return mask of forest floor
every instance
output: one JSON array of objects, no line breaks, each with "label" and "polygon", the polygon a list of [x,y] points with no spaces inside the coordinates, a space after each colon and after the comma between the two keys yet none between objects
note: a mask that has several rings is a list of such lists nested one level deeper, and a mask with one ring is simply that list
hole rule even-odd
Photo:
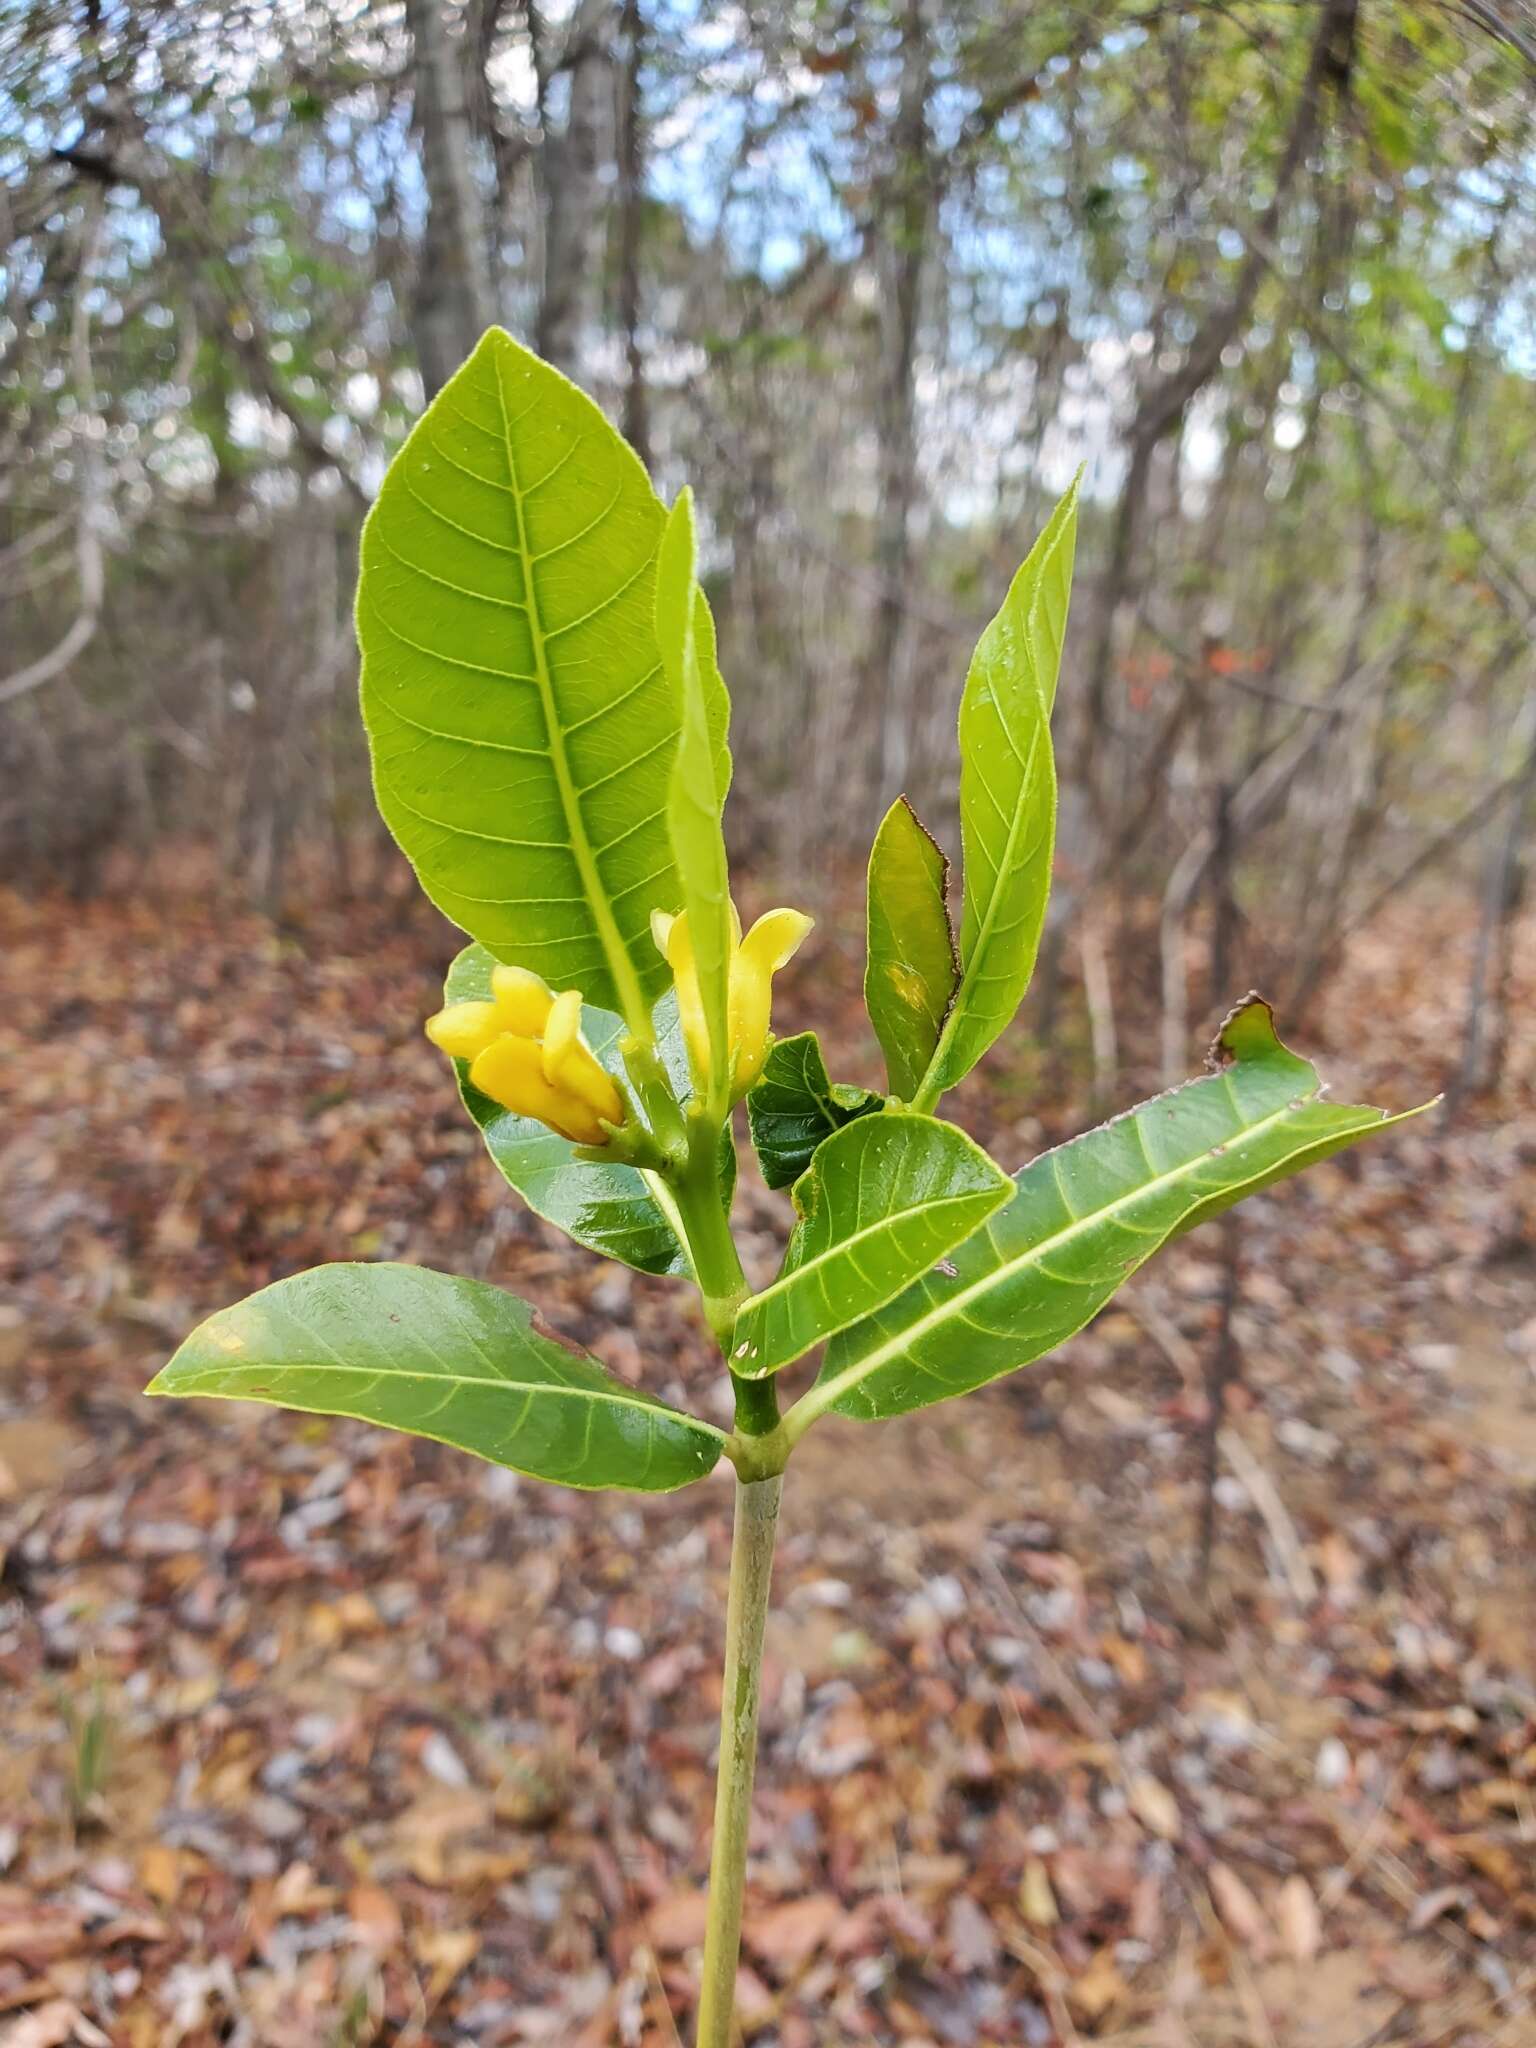
[{"label": "forest floor", "polygon": [[[195,891],[161,902],[0,901],[0,2044],[356,2048],[368,2042],[671,2048],[688,2035],[701,1929],[731,1480],[656,1499],[572,1494],[376,1430],[227,1404],[144,1403],[142,1384],[193,1320],[267,1280],[332,1256],[418,1260],[513,1284],[619,1373],[712,1404],[709,1357],[682,1292],[577,1252],[503,1195],[420,1028],[453,939],[402,901],[309,910],[282,929]],[[1210,1589],[1197,1580],[1203,1365],[1223,1280],[1219,1230],[1182,1240],[1065,1350],[1017,1379],[893,1424],[823,1424],[791,1470],[768,1661],[741,2013],[754,2048],[1038,2048],[1089,2040],[1130,2048],[1530,2048],[1536,2010],[1536,1042],[1517,1032],[1504,1099],[1444,1130],[1434,1114],[1243,1209],[1239,1392],[1224,1441]],[[1458,1023],[1465,921],[1422,904],[1362,938],[1299,1041],[1345,1098],[1406,1105],[1440,1086]],[[825,930],[782,979],[780,1027],[819,1026],[843,1078],[875,1079],[857,1011],[857,934]],[[1009,1166],[1089,1119],[1067,1101],[1042,1118],[1033,1094],[1055,1071],[1021,1039],[954,1105]],[[776,1259],[784,1206],[748,1177],[738,1209],[758,1268]],[[1515,1015],[1536,999],[1536,933],[1524,933]]]}]

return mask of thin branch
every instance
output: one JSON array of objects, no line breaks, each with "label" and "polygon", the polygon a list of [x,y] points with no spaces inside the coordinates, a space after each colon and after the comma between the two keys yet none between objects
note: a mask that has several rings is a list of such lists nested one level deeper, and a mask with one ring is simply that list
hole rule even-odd
[{"label": "thin branch", "polygon": [[1379,386],[1310,299],[1297,290],[1278,253],[1259,230],[1244,230],[1251,249],[1270,271],[1292,313],[1388,420],[1410,460],[1455,512],[1484,552],[1480,566],[1486,583],[1509,614],[1528,628],[1536,623],[1536,589],[1528,583],[1518,562],[1488,531],[1478,512],[1456,480],[1428,450],[1421,423],[1406,416],[1398,401]]},{"label": "thin branch", "polygon": [[1330,958],[1346,940],[1371,922],[1385,905],[1451,848],[1492,817],[1523,784],[1525,771],[1522,766],[1496,783],[1454,821],[1426,843],[1419,852],[1382,885],[1361,910],[1341,927],[1330,950]]},{"label": "thin branch", "polygon": [[1458,0],[1454,10],[1470,19],[1473,24],[1499,41],[1506,43],[1523,57],[1527,64],[1536,70],[1536,42],[1516,23],[1510,20],[1489,0]]},{"label": "thin branch", "polygon": [[88,202],[71,317],[70,362],[79,415],[79,503],[75,530],[79,609],[72,623],[51,650],[0,683],[0,704],[10,703],[43,686],[65,671],[93,640],[98,630],[105,591],[105,554],[101,538],[104,504],[100,441],[101,422],[89,345],[89,297],[104,216],[100,193]]}]

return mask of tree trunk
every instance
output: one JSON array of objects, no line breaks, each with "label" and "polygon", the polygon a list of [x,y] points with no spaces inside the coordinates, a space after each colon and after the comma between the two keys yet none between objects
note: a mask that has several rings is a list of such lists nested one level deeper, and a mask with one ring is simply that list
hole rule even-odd
[{"label": "tree trunk", "polygon": [[906,779],[909,733],[902,665],[907,590],[911,566],[911,516],[918,482],[914,372],[932,199],[927,122],[930,56],[924,0],[908,0],[903,24],[900,99],[891,137],[892,179],[884,255],[887,271],[882,328],[882,372],[877,404],[879,447],[879,488],[874,551],[880,586],[865,666],[865,699],[877,722],[882,802],[898,793]]},{"label": "tree trunk", "polygon": [[563,69],[568,78],[568,111],[561,131],[547,134],[542,158],[545,199],[545,253],[543,292],[535,334],[540,354],[578,381],[582,357],[600,325],[603,248],[603,171],[613,163],[613,67],[610,0],[585,0],[572,23]]},{"label": "tree trunk", "polygon": [[1182,425],[1189,405],[1220,367],[1222,354],[1249,315],[1266,268],[1265,251],[1320,130],[1325,90],[1343,90],[1351,68],[1359,0],[1321,0],[1319,22],[1272,195],[1252,236],[1229,298],[1210,312],[1194,336],[1179,367],[1143,392],[1129,433],[1129,464],[1116,512],[1109,557],[1099,597],[1098,626],[1084,693],[1081,765],[1086,788],[1103,791],[1102,744],[1119,611],[1127,591],[1157,445]]},{"label": "tree trunk", "polygon": [[485,199],[474,170],[474,133],[460,52],[449,35],[439,0],[406,0],[406,17],[414,45],[415,115],[421,139],[423,177],[427,194],[427,215],[411,314],[412,330],[426,397],[432,399],[496,318],[496,298],[490,272],[490,236]]},{"label": "tree trunk", "polygon": [[646,466],[650,466],[648,397],[640,335],[641,309],[642,238],[644,222],[642,96],[644,25],[638,0],[623,0],[620,24],[624,49],[619,148],[620,238],[618,271],[619,315],[626,356],[626,381],[622,423],[626,438]]},{"label": "tree trunk", "polygon": [[1520,900],[1520,855],[1532,807],[1536,800],[1536,689],[1533,685],[1518,720],[1526,751],[1503,819],[1495,825],[1484,869],[1479,925],[1475,941],[1459,1067],[1447,1089],[1445,1121],[1453,1120],[1466,1100],[1496,1086],[1506,1036],[1500,1011],[1506,990],[1508,933]]}]

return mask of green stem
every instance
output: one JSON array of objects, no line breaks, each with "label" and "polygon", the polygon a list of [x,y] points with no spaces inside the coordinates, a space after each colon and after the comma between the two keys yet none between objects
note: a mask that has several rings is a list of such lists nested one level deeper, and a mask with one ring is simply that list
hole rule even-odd
[{"label": "green stem", "polygon": [[941,1055],[947,1048],[948,1028],[946,1024],[927,1069],[908,1107],[914,1112],[933,1115],[945,1088],[934,1079]]},{"label": "green stem", "polygon": [[723,1353],[727,1352],[737,1312],[749,1291],[731,1229],[720,1174],[722,1149],[720,1124],[705,1115],[690,1114],[688,1121],[688,1152],[685,1164],[673,1180],[674,1195],[706,1317]]},{"label": "green stem", "polygon": [[[706,1113],[689,1112],[688,1155],[684,1167],[667,1182],[675,1221],[689,1254],[706,1319],[727,1364],[736,1317],[749,1292],[730,1224],[721,1175],[722,1127]],[[736,1430],[727,1449],[743,1481],[758,1481],[782,1472],[786,1451],[777,1434],[779,1416],[777,1392],[773,1381],[744,1379],[731,1372]]]},{"label": "green stem", "polygon": [[754,1380],[740,1377],[733,1372],[731,1378],[735,1399],[735,1420],[737,1431],[745,1438],[760,1439],[770,1436],[778,1426],[779,1418],[776,1384],[772,1377]]},{"label": "green stem", "polygon": [[621,1049],[631,1085],[639,1099],[659,1150],[663,1154],[667,1170],[679,1169],[687,1159],[687,1135],[684,1115],[674,1096],[665,1067],[653,1043],[642,1043],[631,1034],[622,1041]]},{"label": "green stem", "polygon": [[739,1954],[752,1793],[756,1761],[763,1644],[783,1477],[777,1475],[737,1486],[726,1624],[726,1650],[714,1830],[696,2048],[731,2048],[736,1974]]}]

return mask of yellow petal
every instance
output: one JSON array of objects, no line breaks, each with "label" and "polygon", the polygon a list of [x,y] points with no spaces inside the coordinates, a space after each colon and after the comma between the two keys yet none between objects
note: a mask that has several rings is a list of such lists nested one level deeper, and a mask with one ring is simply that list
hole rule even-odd
[{"label": "yellow petal", "polygon": [[577,990],[565,991],[555,999],[544,1031],[542,1062],[545,1078],[556,1088],[577,1098],[586,1108],[616,1126],[623,1121],[623,1102],[613,1081],[580,1037],[581,996]]},{"label": "yellow petal", "polygon": [[764,913],[757,919],[740,944],[740,952],[760,964],[770,975],[788,963],[814,925],[814,918],[793,908],[778,908]]},{"label": "yellow petal", "polygon": [[558,1085],[558,1068],[579,1041],[581,1001],[580,991],[567,990],[555,998],[544,1026],[542,1058],[545,1077],[554,1085]]},{"label": "yellow petal", "polygon": [[[686,910],[667,920],[660,914],[653,918],[653,934],[657,934],[669,964],[672,968],[680,1021],[695,1087],[701,1093],[707,1092],[709,1069],[709,1033],[699,985],[695,955],[687,915]],[[664,937],[659,935],[659,926],[664,921],[666,927]]]},{"label": "yellow petal", "polygon": [[478,1056],[471,1069],[470,1078],[476,1088],[515,1114],[537,1119],[576,1143],[601,1144],[606,1136],[593,1109],[566,1089],[553,1086],[544,1074],[542,1046],[529,1038],[503,1036]]},{"label": "yellow petal", "polygon": [[771,1010],[772,975],[793,956],[814,922],[802,912],[785,908],[767,912],[755,922],[738,947],[731,969],[729,1000],[734,1090],[743,1092],[758,1075],[766,1057]]},{"label": "yellow petal", "polygon": [[531,971],[499,962],[493,969],[491,979],[492,993],[501,1029],[532,1040],[542,1035],[554,1001],[553,995],[541,979]]},{"label": "yellow petal", "polygon": [[424,1029],[431,1042],[451,1057],[473,1061],[504,1029],[498,1018],[497,1005],[487,1001],[465,1001],[450,1005],[426,1021]]}]

